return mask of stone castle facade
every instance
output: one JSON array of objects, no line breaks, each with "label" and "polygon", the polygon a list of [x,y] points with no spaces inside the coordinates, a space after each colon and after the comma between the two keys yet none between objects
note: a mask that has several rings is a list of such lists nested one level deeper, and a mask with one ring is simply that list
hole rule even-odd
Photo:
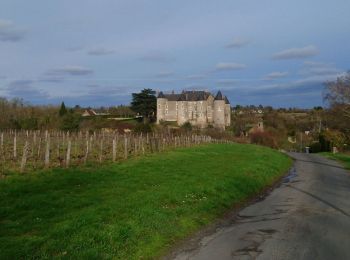
[{"label": "stone castle facade", "polygon": [[230,103],[226,97],[225,98],[219,90],[215,97],[211,93],[203,91],[184,91],[180,94],[165,94],[161,91],[157,98],[157,123],[164,121],[168,121],[177,122],[178,126],[188,122],[195,126],[204,128],[211,124],[213,127],[224,129],[231,124],[231,108]]}]

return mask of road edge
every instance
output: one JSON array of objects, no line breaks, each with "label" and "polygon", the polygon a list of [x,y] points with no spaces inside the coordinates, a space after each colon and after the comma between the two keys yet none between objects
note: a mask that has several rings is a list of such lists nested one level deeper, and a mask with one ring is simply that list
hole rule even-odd
[{"label": "road edge", "polygon": [[226,212],[222,216],[218,217],[215,221],[205,226],[200,230],[195,232],[190,236],[179,241],[173,246],[168,250],[166,254],[159,257],[159,259],[165,260],[169,260],[173,259],[181,253],[193,251],[200,246],[199,244],[201,240],[205,237],[214,233],[219,229],[230,226],[235,223],[239,219],[238,213],[245,208],[251,205],[263,200],[272,193],[275,189],[280,187],[284,183],[289,181],[290,177],[295,175],[295,159],[287,154],[285,153],[292,161],[291,167],[289,168],[287,172],[283,174],[279,177],[271,184],[266,186],[263,190],[256,194],[239,203],[234,205]]}]

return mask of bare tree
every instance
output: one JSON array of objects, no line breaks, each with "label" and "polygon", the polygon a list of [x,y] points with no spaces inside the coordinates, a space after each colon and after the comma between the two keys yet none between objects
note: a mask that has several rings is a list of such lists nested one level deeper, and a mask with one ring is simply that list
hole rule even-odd
[{"label": "bare tree", "polygon": [[325,91],[323,97],[325,101],[326,101],[330,104],[331,108],[336,108],[340,110],[343,114],[344,117],[350,118],[350,72],[348,72],[343,76],[339,77],[334,81],[326,82],[325,85]]},{"label": "bare tree", "polygon": [[334,81],[329,82],[325,83],[325,90],[323,94],[324,101],[325,101],[330,105],[330,109],[328,111],[326,115],[326,119],[327,123],[330,128],[337,129],[344,133],[348,136],[348,140],[350,140],[350,72],[347,72],[346,74],[338,78]]}]

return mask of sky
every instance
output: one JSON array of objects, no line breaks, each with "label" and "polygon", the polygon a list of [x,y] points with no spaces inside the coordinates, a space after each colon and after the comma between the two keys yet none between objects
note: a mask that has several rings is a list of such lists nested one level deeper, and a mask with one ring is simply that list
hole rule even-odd
[{"label": "sky", "polygon": [[206,90],[214,94],[219,90],[228,97],[232,105],[270,105],[276,107],[301,107],[306,108],[323,105],[322,96],[324,82],[334,80],[350,69],[350,0],[344,0],[264,0],[109,0],[34,0],[30,1],[14,0],[0,0],[0,97],[12,98],[19,97],[33,104],[58,104],[63,101],[70,106],[109,106],[130,103],[132,93],[148,88],[165,92],[188,90]]}]

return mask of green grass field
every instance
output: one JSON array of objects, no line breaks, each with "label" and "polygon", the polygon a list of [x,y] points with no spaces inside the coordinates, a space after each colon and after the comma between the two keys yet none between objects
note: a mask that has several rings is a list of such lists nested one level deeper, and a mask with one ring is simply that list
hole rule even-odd
[{"label": "green grass field", "polygon": [[331,159],[339,161],[340,163],[344,165],[345,168],[350,170],[350,156],[349,154],[339,153],[334,154],[332,153],[320,153],[324,156]]},{"label": "green grass field", "polygon": [[38,258],[121,259],[152,259],[165,254],[178,241],[190,235],[226,212],[236,204],[244,201],[275,181],[291,167],[291,161],[287,156],[268,148],[250,145],[231,144],[225,145],[220,144],[180,149],[173,151],[129,160],[121,163],[81,169],[60,169],[21,176],[13,176],[0,181],[0,259]]}]

